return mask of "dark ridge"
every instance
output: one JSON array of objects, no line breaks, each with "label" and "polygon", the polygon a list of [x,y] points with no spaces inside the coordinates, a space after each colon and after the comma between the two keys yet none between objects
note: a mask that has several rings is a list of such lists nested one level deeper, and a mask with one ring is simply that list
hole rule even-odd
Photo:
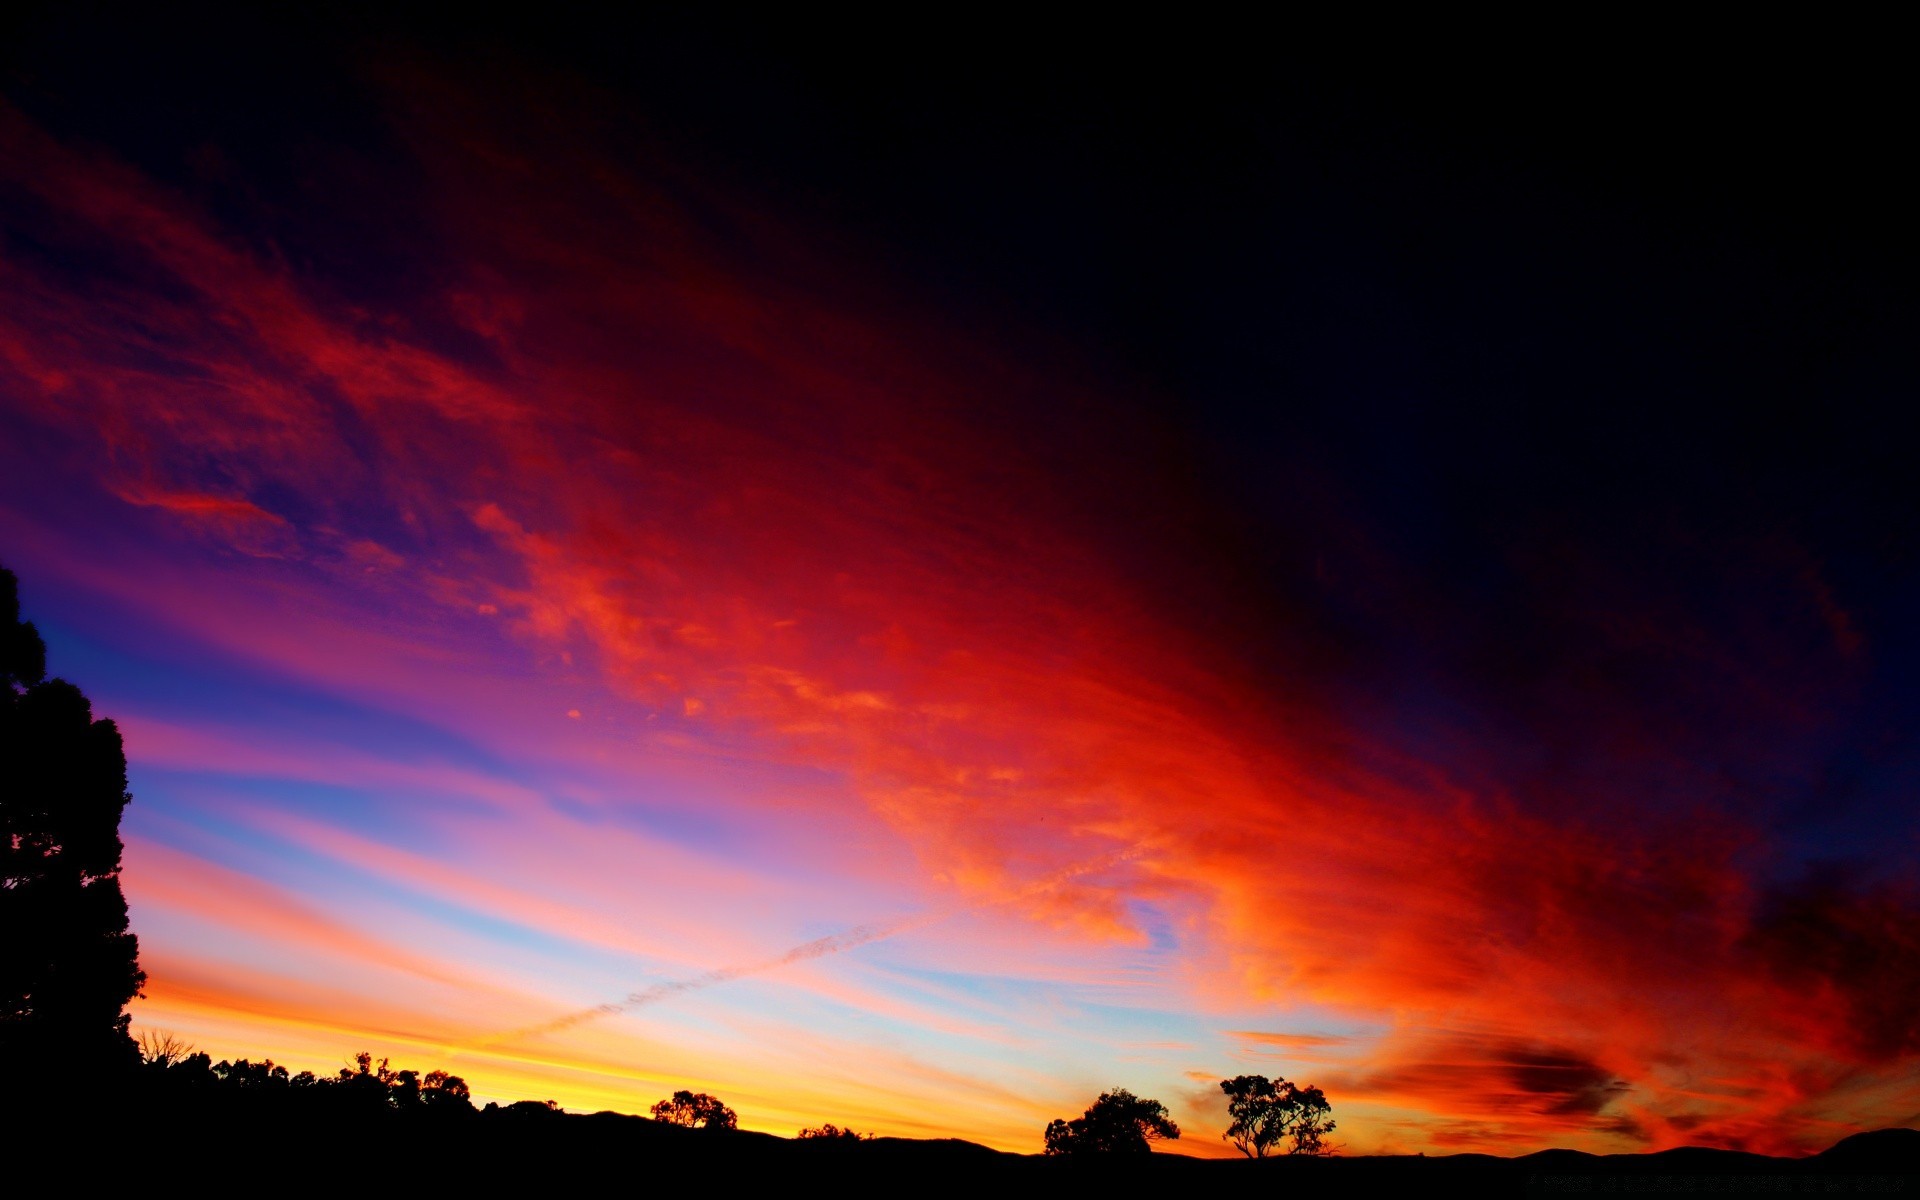
[{"label": "dark ridge", "polygon": [[1829,1169],[1900,1173],[1920,1172],[1920,1130],[1908,1128],[1888,1128],[1848,1136],[1808,1160]]},{"label": "dark ridge", "polygon": [[876,1137],[864,1142],[844,1144],[838,1143],[827,1143],[820,1148],[851,1152],[884,1154],[893,1153],[945,1154],[964,1159],[980,1161],[990,1158],[1017,1158],[1021,1157],[960,1138],[916,1139],[893,1137]]},{"label": "dark ridge", "polygon": [[1566,1191],[1901,1192],[1920,1186],[1920,1130],[1890,1129],[1850,1136],[1819,1155],[1791,1159],[1695,1146],[1641,1155],[1594,1155],[1558,1148],[1506,1159],[1484,1154],[1202,1159],[1169,1152],[1079,1160],[1007,1153],[960,1139],[800,1140],[747,1131],[686,1128],[621,1113],[565,1114],[539,1102],[446,1112],[336,1111],[263,1095],[170,1096],[165,1104],[148,1103],[136,1090],[73,1104],[38,1107],[9,1119],[9,1183],[51,1182],[71,1165],[65,1152],[37,1155],[32,1148],[88,1145],[90,1177],[101,1189],[149,1181],[155,1146],[171,1157],[205,1157],[242,1177],[262,1180],[318,1164],[373,1180],[429,1169],[436,1186],[538,1189],[547,1195],[577,1190],[601,1179],[632,1178],[656,1187],[814,1186],[989,1191],[995,1196],[1054,1195],[1096,1187],[1292,1186],[1343,1194],[1357,1185],[1375,1194],[1423,1194],[1437,1185],[1478,1195],[1556,1194]]}]

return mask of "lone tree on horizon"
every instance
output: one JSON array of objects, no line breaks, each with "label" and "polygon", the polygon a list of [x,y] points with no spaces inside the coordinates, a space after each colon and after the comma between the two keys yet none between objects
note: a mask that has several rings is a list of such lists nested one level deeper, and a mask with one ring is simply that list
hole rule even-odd
[{"label": "lone tree on horizon", "polygon": [[57,1079],[91,1079],[135,1069],[139,1057],[123,1009],[145,982],[119,879],[123,846],[117,829],[128,795],[124,749],[114,721],[94,718],[87,698],[67,680],[46,678],[45,644],[35,627],[20,620],[16,576],[0,567],[0,1060],[23,1085],[42,1086]]},{"label": "lone tree on horizon", "polygon": [[1337,1126],[1330,1118],[1331,1106],[1319,1088],[1299,1086],[1283,1078],[1276,1081],[1257,1075],[1244,1075],[1220,1082],[1221,1089],[1228,1097],[1232,1123],[1223,1136],[1249,1157],[1263,1158],[1274,1148],[1291,1138],[1288,1154],[1316,1155],[1325,1153],[1324,1136]]},{"label": "lone tree on horizon", "polygon": [[1045,1154],[1068,1156],[1140,1155],[1151,1153],[1150,1140],[1179,1139],[1180,1131],[1161,1102],[1135,1096],[1127,1089],[1114,1089],[1099,1096],[1082,1117],[1069,1121],[1056,1118],[1045,1130]]},{"label": "lone tree on horizon", "polygon": [[656,1121],[688,1127],[719,1131],[731,1131],[737,1127],[737,1117],[733,1110],[711,1095],[683,1090],[675,1092],[670,1098],[657,1102],[649,1110]]}]

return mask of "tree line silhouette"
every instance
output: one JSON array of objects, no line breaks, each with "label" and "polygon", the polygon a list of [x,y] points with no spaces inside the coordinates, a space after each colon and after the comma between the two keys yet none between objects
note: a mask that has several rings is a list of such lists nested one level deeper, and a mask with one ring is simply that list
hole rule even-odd
[{"label": "tree line silhouette", "polygon": [[293,1072],[269,1059],[217,1061],[168,1034],[148,1031],[140,1037],[138,1081],[148,1093],[164,1098],[207,1096],[299,1097],[311,1105],[358,1112],[385,1111],[450,1114],[475,1112],[470,1089],[463,1078],[438,1069],[426,1072],[392,1068],[389,1059],[362,1052],[330,1077],[307,1071]]},{"label": "tree line silhouette", "polygon": [[[140,1080],[155,1099],[174,1100],[216,1096],[241,1096],[264,1103],[294,1103],[310,1113],[324,1108],[338,1114],[382,1112],[442,1117],[495,1113],[522,1116],[561,1115],[557,1101],[525,1100],[476,1108],[466,1080],[442,1070],[393,1069],[388,1058],[361,1051],[331,1077],[304,1070],[295,1074],[270,1059],[218,1061],[167,1034],[148,1031],[138,1041]],[[1250,1158],[1264,1157],[1285,1143],[1289,1154],[1326,1154],[1325,1135],[1334,1128],[1329,1104],[1318,1089],[1254,1075],[1221,1081],[1233,1122],[1224,1136]],[[1122,1157],[1149,1153],[1153,1141],[1178,1139],[1182,1134],[1162,1103],[1117,1088],[1101,1094],[1079,1119],[1051,1121],[1042,1135],[1045,1155],[1069,1158]],[[738,1131],[737,1112],[713,1095],[680,1089],[648,1110],[654,1122],[721,1135]],[[871,1141],[873,1135],[828,1123],[799,1130],[795,1139],[822,1145]]]}]

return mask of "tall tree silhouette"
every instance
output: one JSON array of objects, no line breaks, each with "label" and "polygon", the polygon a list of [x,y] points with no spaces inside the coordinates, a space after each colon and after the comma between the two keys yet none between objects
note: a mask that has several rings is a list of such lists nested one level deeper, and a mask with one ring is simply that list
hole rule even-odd
[{"label": "tall tree silhouette", "polygon": [[1264,1157],[1273,1149],[1291,1138],[1290,1154],[1318,1155],[1326,1151],[1324,1137],[1337,1126],[1330,1116],[1331,1106],[1319,1088],[1295,1084],[1283,1078],[1275,1081],[1262,1076],[1249,1075],[1221,1081],[1220,1086],[1228,1098],[1232,1124],[1223,1136],[1250,1157]]},{"label": "tall tree silhouette", "polygon": [[6,1079],[40,1091],[58,1081],[132,1069],[138,1058],[123,1009],[144,983],[118,875],[123,851],[117,825],[128,799],[125,759],[120,734],[112,721],[94,719],[88,699],[70,682],[46,678],[45,645],[34,625],[21,621],[14,573],[0,568],[0,1063]]}]

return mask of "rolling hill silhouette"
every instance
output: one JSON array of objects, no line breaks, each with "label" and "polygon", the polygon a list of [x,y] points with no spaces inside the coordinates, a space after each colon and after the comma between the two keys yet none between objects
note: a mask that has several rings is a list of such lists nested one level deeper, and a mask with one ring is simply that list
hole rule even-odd
[{"label": "rolling hill silhouette", "polygon": [[[1597,1155],[1556,1148],[1507,1159],[1486,1154],[1203,1159],[1168,1153],[1093,1163],[1003,1152],[959,1139],[799,1140],[756,1132],[689,1129],[622,1113],[566,1114],[537,1101],[451,1114],[321,1110],[266,1093],[160,1097],[135,1091],[103,1095],[84,1107],[15,1112],[8,1123],[14,1147],[73,1146],[76,1132],[90,1142],[88,1175],[99,1181],[145,1182],[158,1161],[204,1159],[235,1179],[290,1179],[293,1191],[324,1183],[333,1174],[366,1180],[415,1178],[422,1185],[557,1192],[594,1190],[601,1186],[894,1188],[1013,1195],[1074,1194],[1089,1188],[1283,1187],[1296,1194],[1425,1194],[1436,1189],[1473,1195],[1635,1192],[1738,1194],[1910,1194],[1920,1189],[1920,1130],[1888,1129],[1851,1136],[1812,1157],[1789,1158],[1690,1146],[1647,1154]],[[20,1152],[9,1163],[17,1180],[70,1175],[74,1164],[65,1152],[44,1158]]]}]

